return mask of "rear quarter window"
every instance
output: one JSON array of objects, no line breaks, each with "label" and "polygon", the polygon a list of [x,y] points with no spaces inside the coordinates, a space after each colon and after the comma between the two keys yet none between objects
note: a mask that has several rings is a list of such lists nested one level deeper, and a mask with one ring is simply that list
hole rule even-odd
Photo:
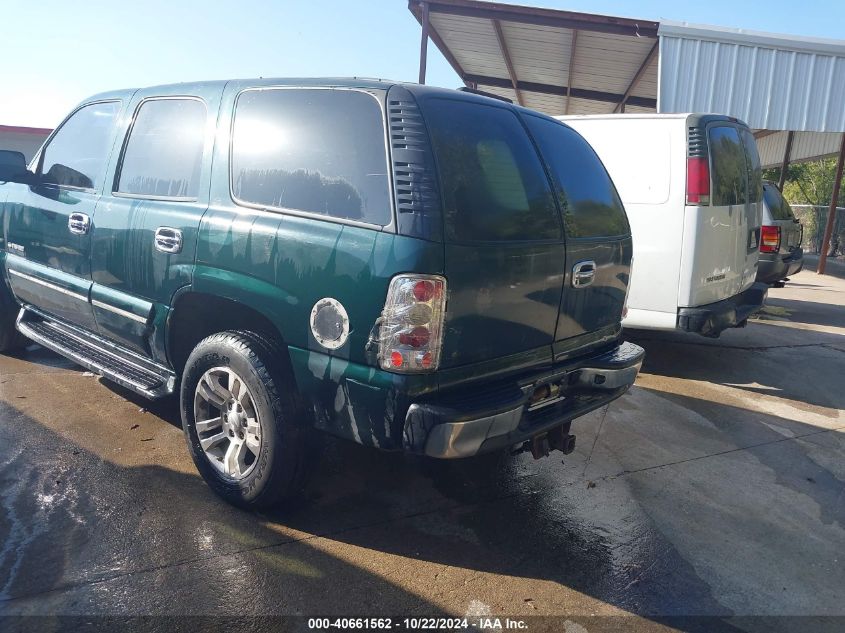
[{"label": "rear quarter window", "polygon": [[384,226],[390,224],[392,215],[389,188],[384,120],[379,103],[371,94],[352,90],[306,89],[264,89],[245,91],[239,95],[235,110],[231,150],[231,188],[236,201],[254,206],[296,211]]},{"label": "rear quarter window", "polygon": [[711,176],[712,180],[711,203],[714,206],[745,204],[748,200],[746,189],[746,172],[747,168],[745,151],[736,128],[732,126],[715,126],[710,128],[708,134],[711,159]]},{"label": "rear quarter window", "polygon": [[630,232],[624,208],[614,185],[599,157],[582,136],[564,124],[542,118],[528,115],[525,119],[552,173],[558,199],[564,214],[564,221],[567,237],[576,238],[588,238],[624,235]]},{"label": "rear quarter window", "polygon": [[522,124],[512,110],[473,102],[443,99],[432,99],[425,102],[424,114],[428,125],[437,162],[443,198],[446,238],[455,241],[515,241],[561,239],[560,222],[548,181],[536,151]]}]

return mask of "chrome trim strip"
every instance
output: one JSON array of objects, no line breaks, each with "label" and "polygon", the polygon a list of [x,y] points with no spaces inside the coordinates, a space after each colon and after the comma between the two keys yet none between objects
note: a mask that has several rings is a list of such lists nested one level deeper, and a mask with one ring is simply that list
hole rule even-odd
[{"label": "chrome trim strip", "polygon": [[149,317],[143,317],[133,313],[92,298],[91,304],[97,307],[109,311],[124,317],[146,325]]},{"label": "chrome trim strip", "polygon": [[89,301],[88,297],[77,293],[55,284],[46,281],[39,278],[10,268],[8,271],[10,275],[14,275],[22,278],[42,286],[49,288],[58,292],[85,302]]}]

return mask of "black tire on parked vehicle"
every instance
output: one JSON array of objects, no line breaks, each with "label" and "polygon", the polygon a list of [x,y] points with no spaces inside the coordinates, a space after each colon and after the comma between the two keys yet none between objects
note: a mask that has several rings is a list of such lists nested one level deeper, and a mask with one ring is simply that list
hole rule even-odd
[{"label": "black tire on parked vehicle", "polygon": [[18,310],[16,305],[13,306],[7,305],[0,301],[0,353],[5,353],[15,351],[24,347],[28,344],[28,339],[18,332],[15,325]]},{"label": "black tire on parked vehicle", "polygon": [[[228,502],[250,510],[275,506],[292,497],[302,488],[309,466],[308,429],[304,427],[296,393],[296,387],[286,350],[253,332],[227,331],[208,336],[196,346],[186,362],[181,385],[180,403],[183,428],[191,455],[198,470],[209,486]],[[228,451],[233,443],[249,444],[248,420],[257,420],[260,431],[252,434],[254,446],[256,436],[260,447],[251,462],[235,457],[236,466],[226,473],[226,464],[232,464]],[[235,382],[231,393],[247,393],[246,398],[221,398],[215,391],[226,392],[222,385],[224,376]],[[243,427],[247,440],[240,432],[238,414],[244,418]],[[209,423],[197,419],[198,413],[213,418]],[[220,423],[213,419],[219,409]]]}]

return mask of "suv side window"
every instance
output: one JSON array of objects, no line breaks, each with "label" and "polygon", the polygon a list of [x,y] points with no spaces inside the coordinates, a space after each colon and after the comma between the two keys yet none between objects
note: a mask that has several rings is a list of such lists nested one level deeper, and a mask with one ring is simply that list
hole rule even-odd
[{"label": "suv side window", "polygon": [[557,197],[564,215],[564,223],[568,238],[585,238],[618,236],[628,234],[629,228],[626,213],[615,187],[602,162],[587,141],[578,133],[561,123],[530,115],[525,117],[526,123],[539,146],[553,176]]},{"label": "suv side window", "polygon": [[747,170],[745,153],[736,127],[723,125],[711,127],[708,132],[709,140],[709,149],[711,157],[711,175],[712,179],[711,204],[717,206],[744,204],[748,201],[746,186],[746,178]]},{"label": "suv side window", "polygon": [[231,149],[231,190],[235,201],[251,206],[275,208],[329,216],[383,226],[391,223],[391,206],[383,113],[378,102],[372,95],[360,91],[337,89],[265,89],[244,91],[238,97],[235,108]]},{"label": "suv side window", "polygon": [[561,233],[559,219],[547,178],[535,148],[515,113],[510,109],[457,100],[431,99],[425,103],[424,113],[432,138],[443,194],[446,236],[455,241],[559,240]]},{"label": "suv side window", "polygon": [[790,206],[782,196],[778,189],[770,184],[763,187],[765,200],[770,210],[773,220],[790,220],[794,219],[794,215]]},{"label": "suv side window", "polygon": [[207,114],[205,104],[198,99],[182,98],[145,100],[137,111],[123,153],[115,192],[134,196],[196,199],[198,192]]},{"label": "suv side window", "polygon": [[117,100],[86,105],[75,111],[59,128],[42,153],[39,171],[45,184],[84,189],[97,189],[100,183],[111,146],[116,119],[121,104]]}]

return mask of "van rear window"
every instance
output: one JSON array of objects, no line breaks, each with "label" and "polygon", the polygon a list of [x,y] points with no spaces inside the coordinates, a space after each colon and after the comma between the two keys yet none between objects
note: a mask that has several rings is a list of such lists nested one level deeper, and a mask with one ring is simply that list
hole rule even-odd
[{"label": "van rear window", "polygon": [[745,152],[736,128],[732,126],[716,126],[709,129],[709,148],[711,156],[711,175],[712,179],[711,204],[717,206],[744,204],[748,201],[746,186],[747,165]]},{"label": "van rear window", "polygon": [[533,116],[526,116],[525,120],[537,142],[554,178],[559,202],[564,214],[564,224],[568,238],[583,238],[617,236],[625,234],[629,231],[626,213],[614,185],[603,164],[587,141],[576,132],[564,124]]},{"label": "van rear window", "polygon": [[543,240],[561,238],[560,223],[548,181],[536,151],[516,115],[509,109],[456,100],[433,99],[425,102],[425,115],[434,147],[444,199],[444,219],[447,239],[455,241]]},{"label": "van rear window", "polygon": [[748,170],[748,183],[749,197],[751,202],[758,202],[763,198],[762,171],[761,163],[755,138],[749,129],[743,127],[741,133],[744,144],[745,151]]}]

